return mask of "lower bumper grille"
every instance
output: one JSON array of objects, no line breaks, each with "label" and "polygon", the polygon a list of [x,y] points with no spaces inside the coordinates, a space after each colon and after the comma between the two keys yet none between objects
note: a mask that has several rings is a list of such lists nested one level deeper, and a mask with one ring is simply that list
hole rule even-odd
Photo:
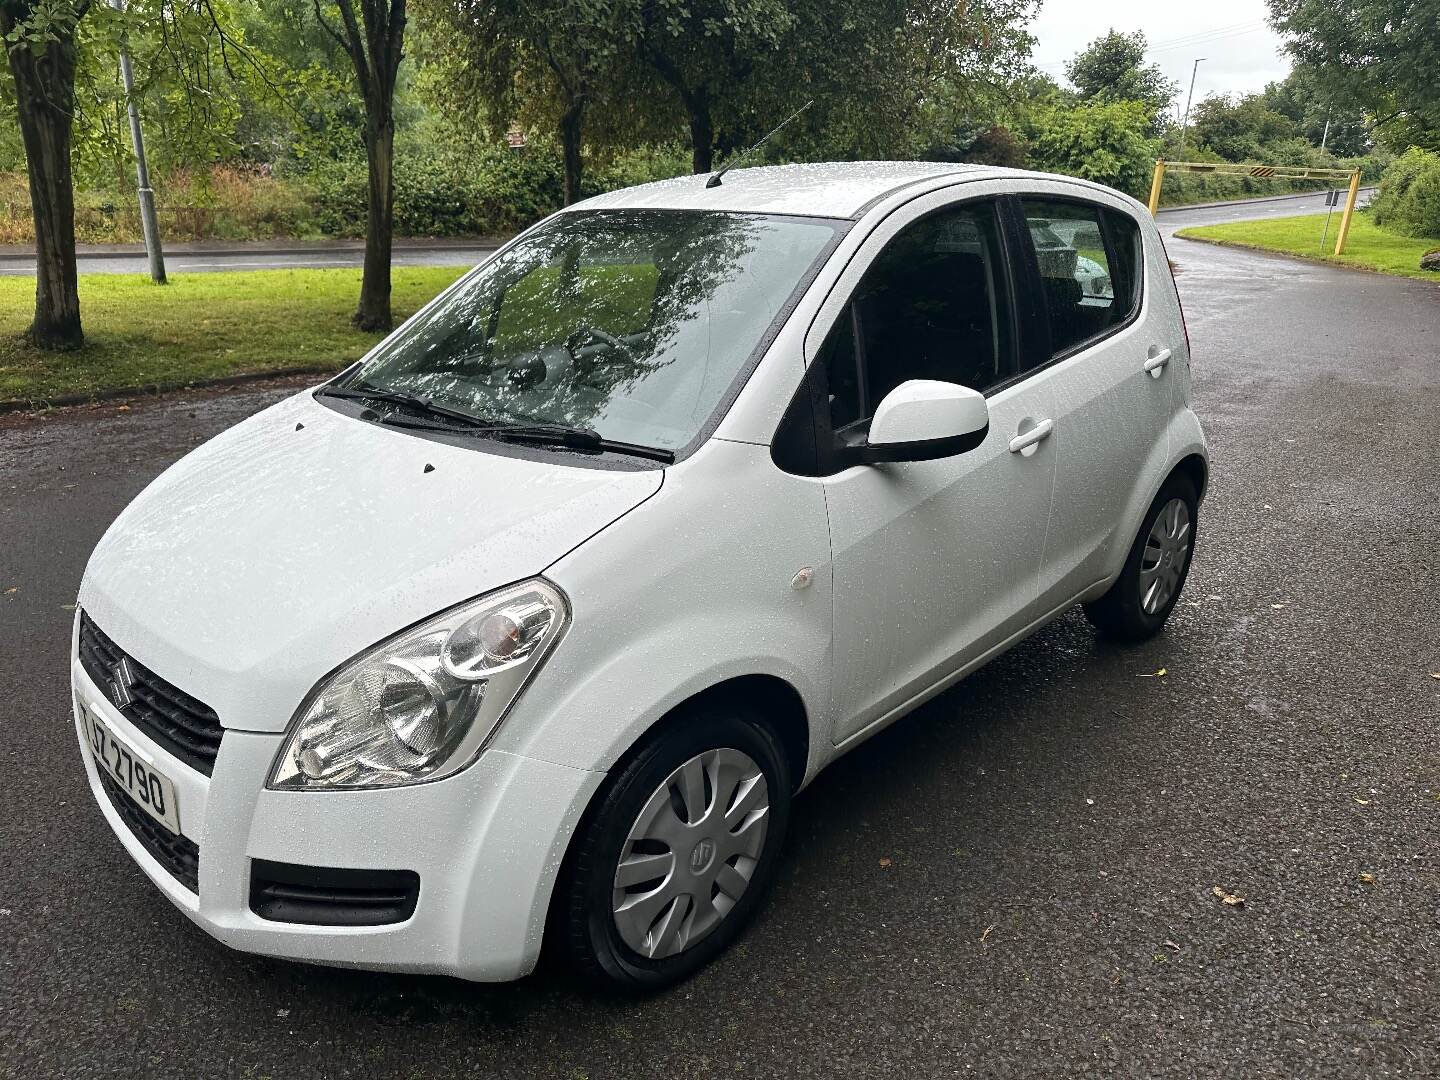
[{"label": "lower bumper grille", "polygon": [[403,922],[413,914],[418,900],[419,878],[414,871],[345,869],[299,865],[260,860],[251,860],[250,910],[266,920],[315,925],[360,926]]},{"label": "lower bumper grille", "polygon": [[97,771],[103,789],[112,806],[125,824],[146,850],[181,884],[190,891],[198,894],[198,845],[186,837],[170,832],[147,815],[102,768]]}]

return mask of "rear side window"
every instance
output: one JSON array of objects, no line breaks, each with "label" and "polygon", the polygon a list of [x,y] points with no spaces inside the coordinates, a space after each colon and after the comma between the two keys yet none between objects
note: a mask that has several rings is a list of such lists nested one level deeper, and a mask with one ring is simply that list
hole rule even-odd
[{"label": "rear side window", "polygon": [[1021,203],[1027,231],[1034,247],[1049,321],[1053,354],[1065,353],[1126,323],[1139,305],[1140,238],[1137,224],[1125,215],[1083,203],[1022,198]]}]

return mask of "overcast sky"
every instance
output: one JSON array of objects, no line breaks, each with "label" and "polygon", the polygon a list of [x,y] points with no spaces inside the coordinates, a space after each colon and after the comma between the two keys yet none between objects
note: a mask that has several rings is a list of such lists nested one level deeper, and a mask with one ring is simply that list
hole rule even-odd
[{"label": "overcast sky", "polygon": [[1290,61],[1281,54],[1281,40],[1266,24],[1267,6],[1264,0],[1081,0],[1045,0],[1030,32],[1038,39],[1032,58],[1037,67],[1063,82],[1065,62],[1112,27],[1123,32],[1144,31],[1149,45],[1148,62],[1158,63],[1168,76],[1180,84],[1180,103],[1182,108],[1194,60],[1203,56],[1195,83],[1195,101],[1215,93],[1241,93],[1261,90],[1267,82],[1283,78],[1289,71]]}]

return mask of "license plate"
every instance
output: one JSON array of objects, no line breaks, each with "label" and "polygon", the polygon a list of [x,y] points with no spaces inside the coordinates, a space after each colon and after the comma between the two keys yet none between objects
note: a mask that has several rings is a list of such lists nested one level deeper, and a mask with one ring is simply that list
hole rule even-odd
[{"label": "license plate", "polygon": [[174,833],[180,833],[178,809],[173,783],[112,730],[107,723],[82,704],[80,710],[87,746],[97,767],[109,774],[141,809]]}]

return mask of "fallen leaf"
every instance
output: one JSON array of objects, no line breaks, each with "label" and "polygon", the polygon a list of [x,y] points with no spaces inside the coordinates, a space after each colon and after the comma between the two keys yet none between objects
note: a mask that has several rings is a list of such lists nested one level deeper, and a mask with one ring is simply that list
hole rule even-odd
[{"label": "fallen leaf", "polygon": [[889,857],[879,859],[879,866],[882,868],[888,868],[892,866],[892,861]]},{"label": "fallen leaf", "polygon": [[1358,797],[1355,797],[1355,802],[1359,805],[1366,806],[1371,805],[1372,800],[1362,799]]},{"label": "fallen leaf", "polygon": [[1433,679],[1440,680],[1440,672],[1431,672],[1429,676]]},{"label": "fallen leaf", "polygon": [[1368,885],[1373,885],[1377,883],[1377,879],[1373,873],[1359,873],[1359,881]]},{"label": "fallen leaf", "polygon": [[1213,887],[1213,894],[1220,899],[1226,906],[1239,907],[1244,905],[1245,901],[1243,897],[1237,894],[1232,894],[1220,886],[1217,885]]},{"label": "fallen leaf", "polygon": [[1168,669],[1162,667],[1153,673],[1147,674],[1141,674],[1137,677],[1144,677],[1148,678],[1155,677],[1165,677],[1168,673]]},{"label": "fallen leaf", "polygon": [[984,930],[979,941],[980,944],[984,945],[988,937],[995,928],[995,925],[990,925]]},{"label": "fallen leaf", "polygon": [[287,1018],[290,1014],[291,1009],[278,1009],[277,1012],[277,1016],[281,1018]]},{"label": "fallen leaf", "polygon": [[127,404],[123,404],[117,407],[117,411],[130,411],[131,407]]},{"label": "fallen leaf", "polygon": [[1287,606],[1286,603],[1273,603],[1269,606],[1273,609],[1282,609]]},{"label": "fallen leaf", "polygon": [[5,590],[5,594],[9,595],[13,594],[17,592],[19,587],[15,586]]},{"label": "fallen leaf", "polygon": [[1168,939],[1163,942],[1163,944],[1177,952],[1181,952],[1181,946],[1174,942]]}]

